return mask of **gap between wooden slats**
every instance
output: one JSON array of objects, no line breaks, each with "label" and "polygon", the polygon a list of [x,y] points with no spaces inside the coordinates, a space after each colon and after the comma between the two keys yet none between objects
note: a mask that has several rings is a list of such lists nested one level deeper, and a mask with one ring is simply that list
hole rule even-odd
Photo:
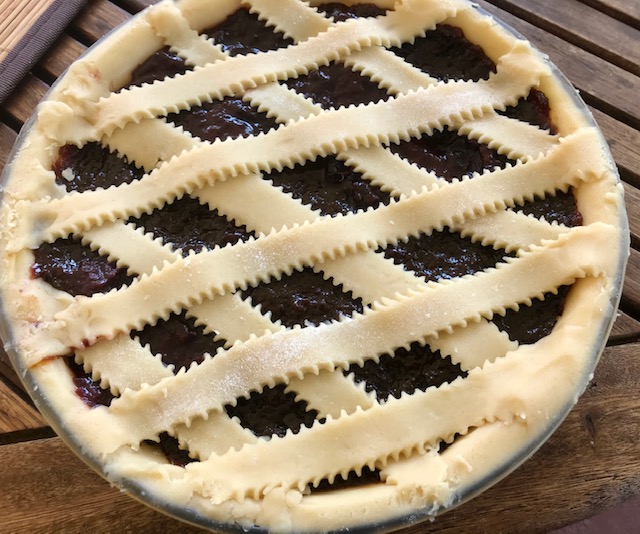
[{"label": "gap between wooden slats", "polygon": [[640,75],[640,30],[632,27],[576,0],[565,0],[561,3],[555,2],[537,2],[533,8],[530,0],[488,0],[493,4],[539,27],[636,75]]},{"label": "gap between wooden slats", "polygon": [[635,0],[581,0],[583,3],[601,11],[606,14],[634,27],[640,30],[640,3]]},{"label": "gap between wooden slats", "polygon": [[616,119],[635,128],[640,130],[640,110],[637,104],[637,89],[640,78],[627,71],[609,63],[605,60],[563,40],[503,10],[484,0],[477,0],[478,4],[489,12],[505,22],[521,33],[542,51],[548,54],[550,58],[581,92],[582,96],[586,102],[609,114]]}]

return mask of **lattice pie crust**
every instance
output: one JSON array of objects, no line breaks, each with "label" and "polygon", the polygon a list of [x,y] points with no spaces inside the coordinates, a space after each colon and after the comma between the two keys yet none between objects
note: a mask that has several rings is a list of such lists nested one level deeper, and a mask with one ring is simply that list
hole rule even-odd
[{"label": "lattice pie crust", "polygon": [[[544,58],[464,0],[413,0],[377,2],[390,10],[383,16],[336,23],[299,0],[186,0],[159,4],[120,29],[73,66],[42,105],[10,169],[2,206],[2,294],[18,365],[54,417],[56,427],[114,482],[130,481],[157,502],[216,523],[256,524],[275,530],[324,530],[438,512],[525,458],[558,423],[587,383],[612,315],[624,257],[624,213],[621,188],[602,137]],[[317,326],[284,327],[238,296],[236,290],[285,274],[308,265],[363,300],[365,313]],[[325,217],[271,184],[261,175],[332,153],[394,197],[390,204],[344,216]],[[446,227],[515,255],[495,268],[448,281],[427,282],[376,252],[387,244]],[[185,257],[125,221],[188,194],[255,232],[255,239]],[[137,277],[128,287],[89,297],[73,297],[30,275],[34,247],[72,234]],[[469,373],[451,383],[380,402],[342,370],[414,343],[428,344]],[[514,159],[513,165],[449,182],[394,155],[388,146],[447,126]],[[457,26],[498,65],[488,80],[439,82],[386,49],[411,40],[442,23]],[[147,175],[132,183],[84,193],[68,193],[55,183],[51,166],[59,146],[97,141],[143,168]],[[175,374],[128,333],[183,310],[230,342],[214,356]],[[235,94],[276,119],[280,126],[264,135],[208,143],[194,137],[164,119],[167,114]],[[222,408],[251,393],[282,383],[320,414],[314,425],[283,437],[257,438]],[[337,60],[382,85],[393,99],[327,111],[280,83]],[[298,44],[274,51],[231,58],[199,31],[222,20],[243,4]],[[572,284],[563,313],[551,334],[528,346],[513,342],[489,320]],[[584,223],[575,229],[529,216],[517,210],[525,201],[573,188]],[[194,69],[160,82],[122,90],[135,66],[163,46],[170,46]],[[558,135],[497,113],[526,95],[536,87],[548,96]],[[108,406],[89,408],[78,398],[62,356],[74,352],[78,361],[118,397]],[[318,493],[310,490],[322,480],[332,480],[367,467],[379,470],[380,483]],[[167,431],[199,462],[175,466],[148,443]]]}]

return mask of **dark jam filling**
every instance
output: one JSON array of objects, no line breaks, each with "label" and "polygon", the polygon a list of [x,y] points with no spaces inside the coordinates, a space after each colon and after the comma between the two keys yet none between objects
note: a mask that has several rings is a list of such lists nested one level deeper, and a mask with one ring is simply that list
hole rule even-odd
[{"label": "dark jam filling", "polygon": [[344,292],[341,286],[335,286],[331,280],[325,280],[321,274],[315,273],[312,269],[308,268],[301,271],[295,271],[289,276],[285,275],[279,280],[274,280],[243,291],[244,295],[251,298],[253,305],[260,305],[263,313],[269,311],[273,320],[278,320],[288,327],[311,324],[316,325],[327,321],[336,320],[343,316],[350,316],[355,312],[361,313],[363,310],[361,298],[354,298],[350,292]]},{"label": "dark jam filling", "polygon": [[377,469],[372,470],[366,466],[362,470],[360,476],[354,471],[349,472],[347,479],[343,479],[340,475],[337,475],[332,483],[331,483],[326,479],[321,480],[317,487],[311,487],[310,490],[313,493],[318,493],[362,486],[379,483],[380,481],[380,471]]},{"label": "dark jam filling", "polygon": [[335,2],[319,4],[316,9],[329,17],[332,17],[335,22],[341,22],[350,19],[374,17],[380,16],[385,14],[386,10],[373,4],[357,4],[352,6],[348,6]]},{"label": "dark jam filling", "polygon": [[263,113],[257,111],[250,105],[239,98],[227,97],[222,100],[217,100],[174,114],[169,114],[166,119],[204,141],[212,142],[218,139],[223,140],[228,138],[245,137],[267,132],[277,126],[276,121]]},{"label": "dark jam filling", "polygon": [[503,112],[499,112],[500,114],[523,121],[549,131],[549,133],[553,135],[557,134],[557,129],[550,117],[550,108],[548,99],[545,94],[533,88],[527,97],[520,99],[516,106],[509,107]]},{"label": "dark jam filling", "polygon": [[240,421],[242,426],[250,430],[257,436],[270,437],[274,435],[283,437],[289,429],[296,434],[302,426],[309,427],[314,423],[318,414],[315,410],[307,410],[307,402],[295,400],[296,394],[292,392],[285,392],[286,386],[279,385],[272,388],[266,388],[261,393],[253,392],[249,398],[241,398],[237,400],[236,406],[228,405],[224,407],[229,417],[237,417]]},{"label": "dark jam filling", "polygon": [[183,58],[170,50],[168,46],[153,54],[150,58],[134,69],[130,83],[131,86],[140,86],[145,83],[152,83],[157,80],[161,80],[166,77],[170,77],[187,72],[189,68],[186,64]]},{"label": "dark jam filling", "polygon": [[414,43],[407,43],[399,48],[393,48],[392,51],[416,67],[438,80],[473,80],[488,79],[491,74],[496,72],[495,63],[487,57],[482,48],[468,41],[460,28],[448,25],[439,25],[434,30],[427,32],[425,36],[416,38]]},{"label": "dark jam filling", "polygon": [[507,310],[505,317],[495,316],[492,320],[499,329],[507,333],[512,341],[516,341],[520,344],[532,344],[549,335],[553,329],[558,318],[562,315],[566,298],[571,286],[561,286],[556,294],[550,293],[545,295],[545,300],[534,300],[530,307],[522,305],[518,311]]},{"label": "dark jam filling", "polygon": [[374,391],[379,401],[385,401],[391,396],[399,399],[403,392],[410,394],[417,390],[423,391],[432,386],[437,387],[445,383],[449,383],[461,376],[467,376],[458,364],[453,364],[448,356],[443,358],[439,352],[432,352],[427,345],[423,346],[416,342],[410,345],[410,350],[403,348],[397,349],[392,357],[388,355],[383,355],[378,363],[373,360],[367,360],[362,368],[354,364],[348,369],[348,373],[353,373],[357,382],[364,382],[367,392]]},{"label": "dark jam filling", "polygon": [[571,227],[581,226],[583,221],[582,216],[578,210],[575,196],[571,189],[567,192],[559,192],[554,196],[547,196],[544,198],[525,203],[525,205],[514,209],[529,215],[533,215],[537,218],[543,218],[549,222],[556,222]]},{"label": "dark jam filling", "polygon": [[[308,269],[242,292],[286,326],[318,324],[363,311],[362,302]],[[324,214],[346,213],[389,202],[388,195],[330,156],[283,173],[275,173],[267,178]],[[399,349],[393,355],[350,368],[351,372],[382,400],[452,381],[466,374],[448,358],[413,342],[409,350]],[[36,249],[33,275],[72,295],[91,295],[131,283],[125,272],[77,241],[66,239]],[[507,255],[445,231],[385,248],[385,255],[429,280],[462,276],[493,266]],[[134,222],[182,251],[209,248],[246,239],[251,234],[187,197]],[[456,28],[444,25],[393,51],[438,79],[482,79],[495,72],[495,64]],[[504,167],[509,160],[473,141],[447,130],[391,148],[399,155],[449,180],[496,167]],[[238,400],[236,406],[226,405],[226,411],[259,436],[283,435],[289,430],[296,432],[303,426],[311,426],[318,414],[280,385]],[[59,184],[70,190],[84,191],[138,180],[143,172],[92,142],[82,148],[63,146],[53,167]],[[253,134],[273,128],[276,124],[239,99],[230,98],[168,117],[205,141]],[[134,333],[165,361],[177,369],[201,362],[207,353],[213,355],[223,343],[181,315]],[[286,83],[327,108],[386,99],[388,95],[368,79],[336,63],[313,74]],[[242,8],[217,27],[204,31],[232,55],[280,48],[292,43]],[[544,300],[492,320],[514,340],[530,344],[550,333],[561,312],[568,289],[563,288],[558,296],[550,295]],[[571,191],[525,204],[523,212],[572,226],[582,223]],[[133,71],[131,85],[138,85],[185,72],[189,68],[179,56],[163,48]],[[503,113],[554,132],[545,95],[535,91]],[[100,387],[72,358],[66,358],[79,396],[89,406],[110,405],[114,395]],[[371,5],[343,6],[328,3],[318,8],[338,21],[351,17],[382,15],[384,11]],[[172,464],[185,465],[191,460],[173,437],[163,433],[158,446]],[[361,478],[352,472],[347,481],[323,482],[314,491],[380,481],[378,472],[365,469]]]},{"label": "dark jam filling", "polygon": [[165,432],[159,435],[159,442],[146,441],[146,443],[151,446],[157,446],[162,452],[170,463],[180,467],[184,467],[188,464],[197,461],[190,457],[188,451],[180,449],[178,440],[172,436]]},{"label": "dark jam filling", "polygon": [[275,172],[265,177],[272,181],[274,185],[281,187],[287,192],[326,215],[346,214],[373,207],[390,202],[390,196],[364,178],[350,167],[333,156],[319,158],[314,162],[307,162],[303,165],[297,165],[292,169],[285,168],[282,172]]},{"label": "dark jam filling", "polygon": [[402,265],[408,270],[412,271],[418,276],[424,277],[428,281],[436,281],[442,279],[450,279],[475,273],[494,266],[499,263],[504,261],[505,257],[512,256],[501,249],[496,250],[492,248],[462,237],[456,233],[451,233],[446,230],[439,232],[435,232],[430,235],[422,234],[418,237],[411,237],[405,242],[400,242],[396,245],[390,245],[384,251],[386,257],[392,259],[394,263]]},{"label": "dark jam filling", "polygon": [[32,273],[34,277],[41,278],[55,288],[66,292],[74,296],[82,295],[90,296],[96,293],[105,293],[113,289],[118,289],[124,285],[130,284],[133,278],[128,276],[125,268],[119,268],[104,257],[74,239],[60,239],[52,243],[44,243],[34,251],[35,260],[32,266]]},{"label": "dark jam filling", "polygon": [[324,109],[344,107],[351,105],[364,104],[389,99],[388,93],[368,78],[338,63],[332,63],[297,78],[287,80],[286,85],[290,88],[319,104]]},{"label": "dark jam filling", "polygon": [[218,349],[224,347],[225,341],[221,339],[215,339],[215,334],[205,334],[204,327],[195,325],[195,320],[186,318],[185,314],[177,315],[172,315],[166,320],[160,320],[154,325],[147,325],[142,331],[130,333],[132,338],[137,336],[143,345],[148,345],[153,354],[160,354],[165,365],[174,365],[174,374],[183,368],[188,368],[194,363],[198,364],[203,362],[206,353],[214,357]]},{"label": "dark jam filling", "polygon": [[294,43],[291,39],[276,31],[273,27],[269,27],[263,22],[259,20],[257,14],[251,14],[248,9],[242,8],[232,14],[220,24],[203,32],[231,56],[249,54],[274,50],[288,46]]},{"label": "dark jam filling", "polygon": [[125,159],[121,159],[117,155],[102,147],[97,143],[89,143],[81,148],[71,145],[66,145],[60,148],[58,155],[52,167],[56,177],[56,183],[66,188],[67,191],[77,191],[82,192],[131,182],[140,178],[144,175],[144,171],[137,168]]},{"label": "dark jam filling", "polygon": [[75,386],[76,393],[83,401],[89,407],[93,408],[97,406],[109,406],[115,397],[110,390],[101,388],[99,384],[93,380],[92,376],[84,370],[83,366],[75,362],[73,354],[69,357],[65,358],[65,362],[72,373],[72,379]]},{"label": "dark jam filling", "polygon": [[191,251],[199,252],[205,249],[212,249],[216,246],[224,247],[229,244],[235,244],[240,241],[245,241],[254,233],[247,230],[245,225],[238,226],[221,215],[215,210],[210,210],[206,204],[202,205],[195,199],[188,197],[184,197],[149,214],[145,214],[137,219],[131,219],[132,222],[150,232],[157,238],[161,238],[163,243],[172,245],[174,249],[181,249],[184,257]]},{"label": "dark jam filling", "polygon": [[424,135],[419,139],[413,139],[390,147],[391,151],[410,162],[420,167],[433,172],[439,177],[443,178],[450,182],[455,178],[459,178],[482,172],[487,169],[504,168],[511,160],[485,145],[460,135],[446,127],[441,131],[435,131],[430,135]]}]

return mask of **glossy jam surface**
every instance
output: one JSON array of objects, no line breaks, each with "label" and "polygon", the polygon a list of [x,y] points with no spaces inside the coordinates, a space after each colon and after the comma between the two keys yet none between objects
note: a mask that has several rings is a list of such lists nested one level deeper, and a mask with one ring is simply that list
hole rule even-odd
[{"label": "glossy jam surface", "polygon": [[416,38],[414,43],[406,43],[402,47],[393,49],[394,53],[404,58],[414,66],[439,80],[474,80],[487,79],[492,73],[496,72],[496,66],[480,47],[468,41],[460,28],[448,25],[439,25],[434,30],[427,32],[425,36]]},{"label": "glossy jam surface", "polygon": [[101,188],[105,189],[113,185],[118,185],[139,179],[144,175],[144,171],[120,158],[115,154],[95,143],[89,143],[81,148],[71,145],[65,145],[59,151],[58,156],[53,165],[53,170],[56,176],[56,183],[62,186],[69,192],[74,191],[82,192]]},{"label": "glossy jam surface", "polygon": [[379,87],[368,78],[338,63],[333,63],[322,67],[296,79],[287,80],[286,85],[290,88],[319,104],[324,109],[344,107],[389,99],[387,92]]},{"label": "glossy jam surface", "polygon": [[[306,268],[242,291],[240,296],[286,327],[316,325],[362,313],[366,304],[321,274]],[[264,176],[293,197],[328,216],[351,213],[391,202],[390,196],[347,165],[331,156]],[[480,245],[447,230],[414,237],[380,250],[386,257],[427,280],[449,279],[474,273],[505,260],[506,251]],[[130,221],[185,254],[244,241],[254,235],[246,227],[238,225],[194,199],[187,197]],[[452,381],[466,374],[448,359],[415,342],[408,349],[398,348],[393,355],[381,355],[379,363],[368,361],[361,367],[354,365],[344,372],[382,400]],[[118,288],[133,281],[133,277],[78,241],[67,239],[43,245],[36,250],[32,275],[71,295],[90,295]],[[485,146],[448,129],[390,147],[395,154],[450,181],[514,162]],[[456,28],[441,25],[413,43],[392,50],[440,80],[488,78],[496,66]],[[176,371],[198,364],[233,342],[205,331],[182,313],[130,333]],[[224,407],[226,412],[258,436],[282,435],[312,425],[318,414],[280,384]],[[95,143],[83,147],[63,146],[53,166],[58,183],[69,191],[84,191],[138,180],[144,172]],[[168,116],[167,120],[205,141],[252,135],[277,127],[277,123],[239,98],[228,98]],[[326,108],[343,106],[393,98],[369,79],[336,63],[311,74],[284,83]],[[291,41],[269,28],[243,8],[219,25],[204,32],[231,55],[281,48]],[[532,343],[549,333],[562,311],[567,289],[493,321],[519,343]],[[582,223],[571,191],[528,203],[520,208],[526,213],[571,226]],[[189,68],[182,59],[163,48],[132,72],[131,85],[138,85],[184,72]],[[534,90],[527,98],[502,113],[554,132],[546,96]],[[109,405],[114,395],[100,387],[71,357],[67,359],[78,394],[88,406]],[[381,15],[385,11],[370,5],[343,6],[333,3],[319,6],[326,15],[341,20],[351,17]],[[182,466],[192,461],[172,436],[162,434],[157,445],[171,463]],[[352,473],[346,482],[335,482],[346,486],[377,481],[378,471],[367,471],[359,478]],[[321,491],[330,485],[324,480],[313,491]]]},{"label": "glossy jam surface", "polygon": [[421,138],[402,142],[391,147],[392,151],[401,157],[418,166],[434,173],[439,177],[451,181],[455,178],[460,178],[481,172],[486,169],[504,168],[510,160],[485,145],[460,135],[445,127],[444,131],[437,131],[429,136],[425,135]]},{"label": "glossy jam surface", "polygon": [[83,246],[80,242],[72,239],[60,239],[52,243],[44,243],[34,251],[35,260],[32,266],[33,277],[41,278],[55,288],[67,292],[74,296],[82,295],[90,296],[96,293],[105,293],[113,289],[117,289],[131,282],[132,278],[127,275],[126,269],[118,267],[88,247]]},{"label": "glossy jam surface", "polygon": [[137,337],[143,345],[148,345],[152,353],[161,355],[162,360],[165,365],[174,365],[174,373],[183,368],[189,368],[193,363],[198,364],[204,360],[206,354],[215,355],[217,350],[225,345],[225,340],[218,338],[213,334],[205,334],[203,327],[195,325],[195,321],[182,315],[172,315],[166,320],[161,319],[154,325],[148,325],[141,331],[132,333],[132,337]]},{"label": "glossy jam surface", "polygon": [[384,249],[385,256],[428,281],[437,281],[443,279],[450,279],[471,274],[494,266],[509,255],[503,250],[485,246],[445,229],[441,232],[435,232],[430,235],[423,234],[418,237],[409,238],[406,242],[400,242],[396,245],[391,245]]},{"label": "glossy jam surface", "polygon": [[308,410],[306,402],[295,400],[296,392],[287,392],[285,385],[279,385],[273,388],[266,388],[260,393],[253,392],[248,399],[242,398],[238,399],[236,406],[226,405],[225,409],[230,416],[238,418],[243,426],[249,429],[257,436],[269,437],[273,435],[282,436],[289,430],[295,433],[299,431],[302,426],[310,427],[318,415],[315,410]]},{"label": "glossy jam surface", "polygon": [[372,360],[368,360],[363,367],[351,366],[349,372],[353,373],[357,382],[365,382],[366,391],[374,391],[379,401],[384,401],[391,397],[400,398],[402,393],[412,393],[418,389],[423,391],[432,386],[436,387],[451,382],[460,376],[466,376],[459,366],[452,363],[449,357],[444,358],[437,352],[431,351],[428,346],[422,346],[417,343],[413,343],[409,350],[402,348],[395,351],[392,357],[388,355],[383,355],[378,363]]},{"label": "glossy jam surface", "polygon": [[389,203],[390,196],[372,183],[362,177],[362,175],[333,156],[319,158],[314,162],[307,162],[303,165],[297,165],[292,169],[285,169],[280,172],[273,172],[265,177],[291,195],[325,215],[346,214]]},{"label": "glossy jam surface", "polygon": [[336,320],[343,316],[350,316],[355,312],[362,312],[363,308],[361,299],[353,297],[350,292],[344,292],[341,286],[335,286],[331,280],[325,280],[321,273],[316,273],[309,268],[302,271],[295,271],[289,276],[285,275],[279,280],[272,280],[241,292],[246,296],[250,297],[254,305],[260,304],[262,313],[270,312],[272,319],[281,322],[287,327],[313,325],[317,325],[323,322]]},{"label": "glossy jam surface", "polygon": [[157,238],[161,238],[164,243],[171,244],[174,250],[180,249],[185,257],[190,251],[199,252],[206,249],[212,249],[216,246],[222,247],[242,241],[246,241],[253,233],[248,231],[244,225],[237,226],[231,221],[190,197],[183,198],[139,218],[130,221],[143,228],[146,232],[150,232]]}]

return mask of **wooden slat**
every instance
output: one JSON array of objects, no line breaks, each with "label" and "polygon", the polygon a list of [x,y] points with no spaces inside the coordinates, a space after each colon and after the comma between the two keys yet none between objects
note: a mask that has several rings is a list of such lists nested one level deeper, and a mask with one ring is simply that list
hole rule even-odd
[{"label": "wooden slat", "polygon": [[17,133],[12,129],[5,124],[0,122],[0,174],[5,166],[10,153],[17,137]]},{"label": "wooden slat", "polygon": [[70,64],[79,58],[79,56],[86,51],[87,47],[70,36],[63,34],[42,58],[39,64],[39,70],[43,71],[49,76],[53,78],[59,77]]},{"label": "wooden slat", "polygon": [[73,31],[78,32],[86,41],[94,42],[104,36],[110,31],[130,18],[130,14],[107,0],[94,0],[78,15],[72,24]]},{"label": "wooden slat", "polygon": [[52,438],[0,446],[0,498],[0,506],[3,510],[0,532],[56,532],[70,534],[92,532],[152,532],[196,534],[203,531],[166,517],[136,501],[112,487],[78,459],[59,438]]},{"label": "wooden slat", "polygon": [[532,11],[530,0],[488,0],[493,4],[539,27],[587,50],[637,75],[640,74],[640,31],[595,9],[576,0],[564,0],[560,2],[538,2]]},{"label": "wooden slat", "polygon": [[607,14],[634,26],[640,29],[640,2],[633,0],[581,0],[586,4],[598,9]]},{"label": "wooden slat", "polygon": [[24,390],[22,383],[20,379],[17,375],[10,362],[8,357],[4,351],[0,347],[0,380],[4,380],[10,382],[15,390]]},{"label": "wooden slat", "polygon": [[640,190],[636,188],[625,184],[625,203],[627,207],[631,235],[633,239],[640,241],[640,217],[637,215],[640,215]]},{"label": "wooden slat", "polygon": [[637,438],[640,433],[640,399],[637,394],[637,378],[640,374],[639,344],[606,349],[596,372],[594,379],[579,402],[549,441],[527,462],[511,475],[486,492],[467,504],[439,518],[429,527],[417,527],[403,531],[403,534],[416,534],[428,532],[462,532],[543,533],[591,516],[640,494],[640,442]]},{"label": "wooden slat", "polygon": [[611,333],[611,340],[614,341],[620,337],[640,336],[640,322],[623,312],[619,312],[618,316],[615,321]]},{"label": "wooden slat", "polygon": [[623,296],[622,300],[625,305],[630,306],[634,311],[634,315],[639,316],[640,312],[640,252],[632,248],[628,264],[623,290]]},{"label": "wooden slat", "polygon": [[640,187],[640,151],[636,148],[640,146],[640,131],[625,124],[594,108],[590,108],[593,115],[604,135],[609,145],[615,160],[623,173],[625,178],[631,181],[636,187]]},{"label": "wooden slat", "polygon": [[640,78],[596,56],[506,12],[483,0],[478,0],[478,4],[520,32],[541,50],[549,55],[551,59],[580,90],[586,98],[597,101],[597,107],[618,119],[640,129],[640,110],[637,104],[637,89]]},{"label": "wooden slat", "polygon": [[24,430],[46,427],[48,425],[37,410],[23,400],[6,384],[0,379],[0,443],[2,434]]},{"label": "wooden slat", "polygon": [[[577,405],[550,440],[527,462],[514,473],[477,498],[428,524],[404,529],[402,534],[423,534],[427,532],[460,533],[463,525],[467,532],[492,532],[515,533],[546,532],[584,518],[640,494],[640,400],[637,395],[637,378],[640,374],[639,344],[606,349],[593,381]],[[0,481],[4,526],[8,531],[107,532],[200,532],[166,518],[128,498],[92,472],[56,438],[0,447]]]},{"label": "wooden slat", "polygon": [[29,73],[3,106],[5,111],[13,120],[22,124],[28,119],[35,110],[37,105],[41,100],[49,89],[48,85]]},{"label": "wooden slat", "polygon": [[123,8],[132,13],[136,13],[152,5],[156,4],[159,0],[123,0],[119,3]]}]

